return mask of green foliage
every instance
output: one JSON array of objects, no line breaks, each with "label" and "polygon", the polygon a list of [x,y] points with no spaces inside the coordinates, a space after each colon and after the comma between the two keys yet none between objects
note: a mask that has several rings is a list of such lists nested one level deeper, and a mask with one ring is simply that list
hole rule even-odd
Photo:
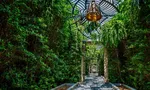
[{"label": "green foliage", "polygon": [[[126,56],[128,56],[128,60],[130,60],[127,64],[128,67],[126,72],[129,72],[130,74],[129,76],[132,81],[133,81],[132,85],[137,88],[141,90],[146,89],[148,89],[148,85],[147,84],[145,84],[149,82],[149,78],[148,80],[147,75],[149,75],[149,71],[150,71],[148,68],[150,68],[149,59],[149,40],[146,36],[147,32],[144,32],[148,30],[139,29],[136,29],[136,33],[135,35],[137,36],[133,36],[131,40],[128,40],[128,45],[129,45],[127,49]],[[133,42],[132,40],[134,39],[135,41]]]},{"label": "green foliage", "polygon": [[121,40],[127,37],[127,32],[125,28],[124,21],[123,23],[120,19],[119,21],[120,17],[115,17],[117,18],[113,17],[115,18],[113,19],[109,22],[107,23],[103,26],[102,26],[101,30],[102,29],[100,33],[101,33],[100,37],[100,41],[104,44],[102,45],[112,47],[115,46],[116,47]]},{"label": "green foliage", "polygon": [[[15,90],[13,89],[40,90],[48,90],[54,87],[63,83],[70,82],[78,82],[80,77],[80,61],[83,54],[81,50],[81,43],[83,39],[82,35],[78,32],[76,27],[69,28],[69,26],[73,21],[67,18],[71,16],[70,11],[71,6],[69,4],[66,0],[62,0],[61,2],[57,0],[2,0],[0,3],[0,89],[5,90],[10,89]],[[150,34],[149,29],[150,13],[150,5],[148,0],[140,3],[130,0],[125,0],[119,7],[120,11],[112,20],[101,27],[100,33],[99,37],[102,44],[108,48],[109,54],[109,63],[110,81],[115,82],[122,82],[129,85],[134,87],[140,90],[148,90],[150,87],[150,61],[149,63],[150,55]],[[103,48],[97,51],[95,45],[92,45],[87,48],[89,49],[86,54],[86,64],[89,64],[92,59],[94,64],[98,62],[95,61],[98,60],[100,65],[101,71],[102,74],[103,62]],[[94,28],[99,27],[92,23],[88,27],[84,26],[80,27],[82,29],[88,29],[88,32]],[[123,46],[124,44],[125,46],[123,50],[119,50],[119,46]],[[96,35],[92,35],[93,39],[97,39]],[[120,58],[121,54],[125,59]],[[79,13],[76,10],[75,13]],[[122,44],[120,43],[125,42]]]},{"label": "green foliage", "polygon": [[5,90],[6,89],[15,89],[38,90],[48,90],[60,84],[67,82],[75,82],[79,81],[80,75],[80,65],[81,53],[80,46],[82,38],[76,36],[82,36],[74,30],[76,29],[69,30],[69,22],[65,22],[66,18],[69,14],[69,9],[70,7],[65,0],[60,3],[56,0],[50,1],[52,0],[35,0],[31,1],[27,0],[11,0],[9,1],[3,1],[0,4],[0,20],[3,20],[0,23],[0,80],[0,88]]},{"label": "green foliage", "polygon": [[[119,38],[118,39],[114,39],[115,41],[115,45],[117,45],[117,48],[111,47],[109,48],[110,58],[109,63],[111,63],[109,68],[110,70],[110,81],[117,82],[121,82],[129,85],[139,90],[148,90],[149,88],[149,84],[150,80],[149,75],[150,69],[149,71],[150,65],[149,58],[150,60],[149,53],[150,55],[149,48],[150,45],[149,40],[149,29],[147,19],[144,19],[144,17],[149,17],[149,13],[146,12],[144,12],[149,10],[149,8],[147,8],[149,4],[148,1],[142,2],[138,4],[137,2],[133,2],[132,0],[126,0],[119,6],[120,10],[120,13],[115,16],[109,23],[111,23],[112,24],[108,27],[108,38],[104,39],[105,40],[109,40],[109,41],[110,42],[105,41],[106,43],[110,43],[112,46],[112,40],[110,40],[109,39],[113,37],[109,35],[113,35],[112,31],[113,29],[109,30],[112,26],[115,26],[116,23],[113,23],[117,21],[117,25],[118,26],[113,28],[116,29],[120,29],[122,34],[118,35],[119,34],[114,34],[119,36]],[[123,37],[126,37],[124,40]],[[119,24],[118,22],[119,19]],[[122,56],[119,55],[121,54]]]}]

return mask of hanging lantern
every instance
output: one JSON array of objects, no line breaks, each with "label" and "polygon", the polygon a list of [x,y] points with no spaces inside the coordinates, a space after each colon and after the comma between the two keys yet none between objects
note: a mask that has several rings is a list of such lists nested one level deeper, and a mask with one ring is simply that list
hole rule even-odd
[{"label": "hanging lantern", "polygon": [[91,2],[87,11],[86,18],[87,20],[95,22],[101,19],[102,17],[102,16],[95,2],[95,0],[91,0],[93,1]]}]

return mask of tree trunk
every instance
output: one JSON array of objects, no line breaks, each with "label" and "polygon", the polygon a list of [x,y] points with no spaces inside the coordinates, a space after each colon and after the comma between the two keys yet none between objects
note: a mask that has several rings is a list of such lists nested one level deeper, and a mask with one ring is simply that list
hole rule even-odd
[{"label": "tree trunk", "polygon": [[108,79],[108,52],[106,47],[104,47],[104,76],[106,80],[106,82],[110,81]]},{"label": "tree trunk", "polygon": [[81,82],[83,82],[84,78],[84,56],[82,56],[81,65]]}]

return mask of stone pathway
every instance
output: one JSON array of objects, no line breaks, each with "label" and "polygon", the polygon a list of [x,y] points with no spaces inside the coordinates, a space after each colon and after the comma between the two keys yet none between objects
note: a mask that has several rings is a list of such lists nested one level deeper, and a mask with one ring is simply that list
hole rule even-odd
[{"label": "stone pathway", "polygon": [[105,78],[102,76],[97,76],[97,74],[95,73],[93,74],[88,75],[90,76],[85,76],[85,78],[84,82],[80,83],[79,82],[76,86],[75,85],[73,89],[70,90],[119,90],[116,86],[110,83],[105,83]]}]

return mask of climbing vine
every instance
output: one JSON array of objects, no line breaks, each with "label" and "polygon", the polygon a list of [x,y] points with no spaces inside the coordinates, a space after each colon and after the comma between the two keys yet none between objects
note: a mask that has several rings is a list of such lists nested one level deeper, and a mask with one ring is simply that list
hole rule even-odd
[{"label": "climbing vine", "polygon": [[69,27],[69,23],[65,22],[67,17],[70,13],[68,10],[70,6],[66,5],[67,1],[63,0],[60,4],[57,0],[50,1],[52,0],[36,0],[32,1],[24,0],[11,0],[7,1],[3,0],[4,1],[0,1],[0,57],[0,76],[1,80],[0,81],[0,89],[35,89],[39,90],[44,89],[49,89],[63,83],[68,82],[75,82],[79,81],[80,77],[79,72],[80,74],[80,60],[81,56],[80,43],[81,38],[77,37],[78,34],[74,29],[70,30]]}]

